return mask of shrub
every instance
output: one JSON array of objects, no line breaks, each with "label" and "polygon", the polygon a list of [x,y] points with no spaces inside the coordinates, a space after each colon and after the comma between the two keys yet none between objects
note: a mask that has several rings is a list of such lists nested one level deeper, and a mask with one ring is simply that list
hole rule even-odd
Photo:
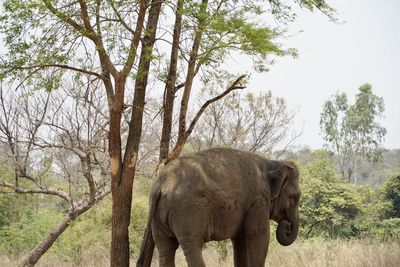
[{"label": "shrub", "polygon": [[301,205],[301,224],[300,235],[306,238],[314,236],[325,236],[330,238],[343,237],[351,237],[356,233],[355,220],[362,210],[362,200],[361,196],[358,192],[356,186],[343,182],[335,170],[332,162],[327,153],[321,152],[317,152],[314,159],[301,169],[301,188],[302,192]]},{"label": "shrub", "polygon": [[61,213],[46,210],[38,213],[33,213],[26,216],[20,221],[14,222],[7,226],[0,228],[0,238],[2,241],[0,244],[0,254],[5,254],[10,256],[17,257],[28,252],[31,249],[37,245],[46,235],[51,228],[55,226],[62,217]]},{"label": "shrub", "polygon": [[400,173],[392,176],[383,186],[381,193],[382,208],[381,211],[381,217],[385,219],[386,218],[400,218]]}]

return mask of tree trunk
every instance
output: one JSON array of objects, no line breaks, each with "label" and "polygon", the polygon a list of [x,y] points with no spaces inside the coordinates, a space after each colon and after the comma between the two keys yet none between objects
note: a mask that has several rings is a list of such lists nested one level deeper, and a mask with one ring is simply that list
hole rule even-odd
[{"label": "tree trunk", "polygon": [[129,266],[129,258],[130,254],[129,243],[129,234],[128,229],[130,222],[131,203],[132,197],[132,191],[133,177],[121,177],[121,184],[113,182],[112,195],[112,229],[111,252],[111,262],[110,266],[117,267]]},{"label": "tree trunk", "polygon": [[[179,116],[178,137],[174,148],[169,158],[172,160],[178,157],[181,153],[186,140],[186,119],[189,101],[193,82],[196,72],[196,62],[198,62],[198,53],[204,30],[206,20],[201,16],[199,16],[199,25],[196,31],[190,55],[184,90],[181,102]],[[205,14],[208,4],[208,0],[202,0],[200,8],[200,12]]]},{"label": "tree trunk", "polygon": [[184,0],[178,0],[178,5],[176,11],[176,16],[175,21],[173,38],[172,47],[169,70],[166,83],[165,90],[165,96],[163,108],[164,112],[162,133],[160,145],[160,149],[159,162],[167,161],[168,159],[170,142],[171,138],[172,121],[175,95],[176,90],[175,86],[177,74],[177,67],[179,51],[179,46],[181,31],[182,12]]},{"label": "tree trunk", "polygon": [[[126,185],[127,181],[122,176],[122,164],[121,141],[121,119],[123,107],[123,102],[121,101],[114,101],[113,105],[110,109],[110,126],[108,138],[109,140],[109,149],[111,173],[112,210],[112,227],[111,250],[111,266],[129,266],[129,243],[128,236],[129,216],[125,215],[130,213],[131,198],[131,193],[132,187]],[[125,88],[118,88],[124,84],[116,82],[115,89],[116,92],[123,90]]]},{"label": "tree trunk", "polygon": [[[113,122],[110,123],[110,153],[112,172],[112,234],[110,267],[128,267],[130,258],[129,239],[129,230],[132,196],[132,190],[142,129],[146,90],[151,59],[152,51],[155,40],[158,21],[163,1],[157,0],[153,0],[150,7],[148,19],[142,48],[135,87],[131,118],[129,125],[129,129],[128,138],[123,161],[120,161],[120,153],[112,153],[112,147],[115,145],[111,143],[114,134],[117,134],[113,128]],[[120,131],[118,130],[119,139],[116,138],[117,143],[116,152],[120,147]],[[120,116],[119,118],[118,125],[114,124],[114,126],[120,128]],[[117,83],[115,92],[119,91]],[[125,81],[121,85],[125,86]],[[120,88],[123,92],[125,88]]]}]

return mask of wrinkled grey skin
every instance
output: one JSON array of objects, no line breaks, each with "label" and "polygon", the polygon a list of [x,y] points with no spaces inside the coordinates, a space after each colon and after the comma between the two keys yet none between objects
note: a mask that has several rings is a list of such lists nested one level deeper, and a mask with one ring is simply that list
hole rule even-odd
[{"label": "wrinkled grey skin", "polygon": [[[167,164],[161,170],[151,192],[151,204],[149,222],[151,230],[145,238],[142,249],[141,260],[146,257],[145,253],[149,254],[145,247],[151,240],[151,233],[159,253],[159,264],[163,267],[175,266],[174,262],[176,248],[181,245],[189,267],[201,267],[205,266],[202,254],[202,248],[204,243],[211,240],[231,239],[233,243],[235,267],[259,267],[264,266],[268,249],[270,232],[269,225],[269,219],[275,220],[278,224],[276,236],[281,245],[289,245],[296,239],[299,225],[299,200],[300,196],[298,172],[296,166],[288,162],[268,160],[253,153],[223,148],[216,148],[181,157]],[[139,260],[137,266],[146,266],[141,264]]]}]

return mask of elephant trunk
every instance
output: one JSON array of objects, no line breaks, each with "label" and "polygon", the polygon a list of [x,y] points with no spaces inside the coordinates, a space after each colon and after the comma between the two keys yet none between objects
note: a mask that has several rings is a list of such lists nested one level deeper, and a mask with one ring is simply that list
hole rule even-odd
[{"label": "elephant trunk", "polygon": [[299,228],[299,215],[296,211],[296,215],[291,218],[284,219],[280,221],[279,220],[278,226],[276,232],[276,237],[278,241],[281,245],[286,246],[290,245],[294,242],[297,237],[298,232]]}]

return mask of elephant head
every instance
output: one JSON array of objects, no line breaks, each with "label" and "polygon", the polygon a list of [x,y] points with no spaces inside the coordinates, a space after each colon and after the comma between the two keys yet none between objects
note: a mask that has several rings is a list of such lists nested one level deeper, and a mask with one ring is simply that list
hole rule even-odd
[{"label": "elephant head", "polygon": [[276,232],[276,238],[281,245],[287,246],[293,243],[297,237],[299,226],[299,201],[300,197],[299,180],[299,176],[297,167],[293,163],[281,161],[275,161],[274,168],[269,171],[269,183],[271,191],[272,208],[270,218],[276,221],[278,225]]}]

